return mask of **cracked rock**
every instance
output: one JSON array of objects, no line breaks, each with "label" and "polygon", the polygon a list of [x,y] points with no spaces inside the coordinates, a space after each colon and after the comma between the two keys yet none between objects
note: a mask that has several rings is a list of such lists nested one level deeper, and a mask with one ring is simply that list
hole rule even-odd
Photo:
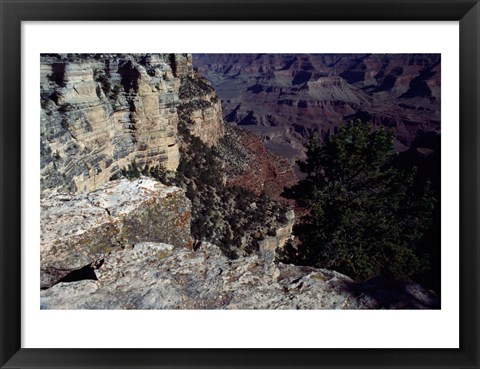
[{"label": "cracked rock", "polygon": [[191,204],[181,188],[166,186],[156,181],[146,178],[133,181],[123,179],[110,182],[88,195],[68,195],[48,192],[41,200],[41,288],[48,288],[71,271],[82,267],[103,258],[111,252],[137,243],[144,242],[140,248],[148,247],[148,242],[164,242],[177,247],[191,247],[192,243],[190,231]]}]

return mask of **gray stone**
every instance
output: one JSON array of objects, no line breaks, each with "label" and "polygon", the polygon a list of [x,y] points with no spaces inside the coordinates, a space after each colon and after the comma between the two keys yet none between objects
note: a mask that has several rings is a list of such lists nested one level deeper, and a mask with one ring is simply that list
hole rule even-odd
[{"label": "gray stone", "polygon": [[190,227],[191,205],[181,188],[169,187],[151,179],[144,178],[133,181],[124,179],[110,182],[88,195],[75,195],[55,193],[46,194],[41,200],[41,251],[42,287],[48,287],[68,273],[105,257],[110,251],[143,241],[166,242],[178,247],[191,247]]},{"label": "gray stone", "polygon": [[422,302],[406,291],[387,294],[378,289],[375,294],[370,293],[375,283],[368,287],[334,271],[282,264],[256,256],[228,260],[217,246],[203,242],[197,251],[154,243],[139,243],[132,248],[113,252],[106,256],[102,267],[95,271],[99,280],[62,283],[41,292],[41,302],[44,309],[367,309],[390,308],[434,308],[437,301],[432,293],[423,289],[422,293],[431,296]]}]

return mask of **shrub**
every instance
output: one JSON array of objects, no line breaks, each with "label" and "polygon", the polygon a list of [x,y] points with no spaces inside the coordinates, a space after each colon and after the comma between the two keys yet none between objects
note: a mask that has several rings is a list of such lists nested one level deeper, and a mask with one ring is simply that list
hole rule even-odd
[{"label": "shrub", "polygon": [[286,192],[288,196],[296,199],[299,205],[307,208],[308,212],[293,231],[302,243],[297,249],[290,247],[285,259],[298,264],[311,265],[337,270],[361,281],[381,274],[397,278],[408,277],[428,267],[427,257],[418,254],[415,244],[430,225],[435,201],[428,183],[419,191],[414,188],[415,167],[402,171],[392,166],[393,150],[393,133],[381,128],[373,132],[371,126],[358,121],[342,127],[322,144],[315,134],[307,146],[307,160],[298,164],[301,171],[307,174],[306,178]]}]

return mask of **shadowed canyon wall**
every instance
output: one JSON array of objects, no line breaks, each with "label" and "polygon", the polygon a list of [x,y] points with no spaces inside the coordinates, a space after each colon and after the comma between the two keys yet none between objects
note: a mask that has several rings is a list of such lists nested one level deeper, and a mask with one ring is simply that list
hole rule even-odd
[{"label": "shadowed canyon wall", "polygon": [[441,54],[194,54],[193,59],[194,66],[212,83],[222,101],[225,121],[240,126],[257,134],[269,150],[292,160],[303,158],[303,144],[313,131],[318,131],[322,136],[332,134],[339,124],[346,121],[358,119],[371,122],[374,126],[385,126],[394,129],[396,137],[395,146],[398,151],[407,150],[420,132],[440,132],[441,80]]}]

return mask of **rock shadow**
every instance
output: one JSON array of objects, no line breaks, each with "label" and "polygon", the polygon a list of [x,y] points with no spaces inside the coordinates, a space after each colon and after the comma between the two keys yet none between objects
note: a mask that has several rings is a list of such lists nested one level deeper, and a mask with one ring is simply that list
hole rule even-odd
[{"label": "rock shadow", "polygon": [[351,282],[345,284],[345,291],[359,298],[365,298],[372,299],[378,302],[378,309],[441,309],[441,304],[440,297],[433,291],[423,287],[418,284],[411,282],[391,279],[384,277],[376,277],[364,282]]}]

